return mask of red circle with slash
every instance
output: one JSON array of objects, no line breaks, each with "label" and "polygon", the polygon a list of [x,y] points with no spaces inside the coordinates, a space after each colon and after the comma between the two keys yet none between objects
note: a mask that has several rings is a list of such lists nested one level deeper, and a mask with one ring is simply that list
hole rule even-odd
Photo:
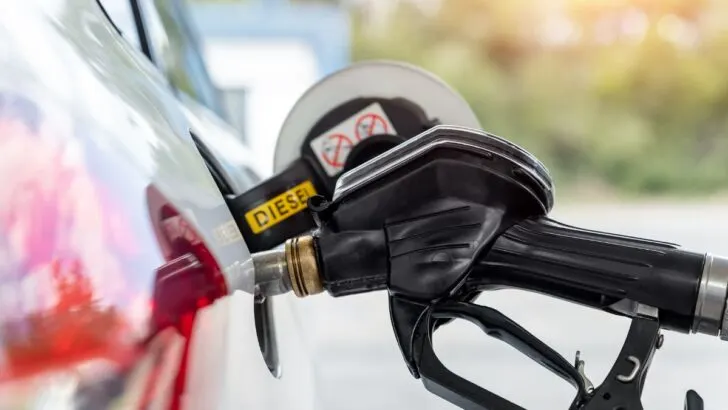
[{"label": "red circle with slash", "polygon": [[376,114],[370,113],[362,116],[358,119],[355,125],[355,134],[358,141],[373,135],[386,134],[388,131],[388,126],[387,122],[383,117]]},{"label": "red circle with slash", "polygon": [[339,133],[330,135],[325,143],[326,145],[323,150],[322,155],[323,160],[332,167],[343,167],[346,156],[343,150],[350,150],[354,145],[350,138],[343,134],[337,134]]}]

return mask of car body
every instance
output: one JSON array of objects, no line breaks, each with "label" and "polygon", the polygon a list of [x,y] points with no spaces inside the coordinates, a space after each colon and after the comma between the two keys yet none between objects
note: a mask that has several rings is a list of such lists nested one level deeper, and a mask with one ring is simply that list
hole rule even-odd
[{"label": "car body", "polygon": [[313,408],[315,404],[313,373],[293,313],[284,299],[274,305],[256,303],[253,296],[227,287],[227,279],[250,255],[223,196],[241,193],[258,181],[253,156],[205,101],[180,89],[142,52],[122,37],[98,3],[92,0],[35,0],[26,2],[8,2],[0,6],[0,60],[0,172],[4,182],[0,192],[0,408],[188,408],[192,409],[263,408]]}]

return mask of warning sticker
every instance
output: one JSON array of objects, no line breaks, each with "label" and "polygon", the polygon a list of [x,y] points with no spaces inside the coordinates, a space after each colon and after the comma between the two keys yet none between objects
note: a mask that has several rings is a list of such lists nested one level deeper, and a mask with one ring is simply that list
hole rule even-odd
[{"label": "warning sticker", "polygon": [[317,194],[313,185],[309,180],[303,182],[245,213],[245,218],[253,233],[257,234],[262,232],[307,208],[307,199]]},{"label": "warning sticker", "polygon": [[381,116],[373,113],[369,113],[358,118],[355,128],[355,133],[358,140],[374,135],[388,134],[390,126],[388,121]]},{"label": "warning sticker", "polygon": [[342,171],[351,150],[360,142],[373,135],[388,134],[396,134],[396,130],[379,103],[373,103],[328,131],[313,139],[310,145],[319,162],[329,176],[334,176]]},{"label": "warning sticker", "polygon": [[343,134],[331,134],[323,141],[324,147],[321,157],[325,163],[332,167],[340,168],[344,166],[344,162],[354,144],[350,138]]}]

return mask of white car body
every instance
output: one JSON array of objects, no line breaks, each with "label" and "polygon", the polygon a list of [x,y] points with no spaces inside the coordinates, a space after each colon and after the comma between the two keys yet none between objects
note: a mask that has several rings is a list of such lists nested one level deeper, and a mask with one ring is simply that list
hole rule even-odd
[{"label": "white car body", "polygon": [[[191,331],[185,334],[188,316],[156,322],[160,280],[178,280],[177,270],[162,279],[153,275],[186,258],[171,251],[179,244],[196,252],[189,267],[196,281],[219,267],[223,278],[250,256],[221,192],[190,135],[190,130],[209,146],[233,194],[242,192],[258,181],[254,159],[223,121],[192,99],[175,94],[167,80],[148,59],[121,37],[94,0],[5,1],[0,8],[0,173],[5,181],[0,191],[0,241],[0,363],[0,408],[110,408],[267,409],[306,409],[315,408],[313,373],[296,320],[283,296],[273,307],[279,366],[277,378],[265,363],[258,341],[253,295],[216,285],[225,292],[195,300]],[[174,288],[174,303],[188,303],[184,290],[195,291],[194,282]],[[107,332],[90,328],[83,309],[90,315],[107,315],[94,326],[111,326]],[[70,323],[65,329],[47,329],[54,322]],[[31,335],[41,331],[43,343]],[[58,280],[54,289],[49,279]]]}]

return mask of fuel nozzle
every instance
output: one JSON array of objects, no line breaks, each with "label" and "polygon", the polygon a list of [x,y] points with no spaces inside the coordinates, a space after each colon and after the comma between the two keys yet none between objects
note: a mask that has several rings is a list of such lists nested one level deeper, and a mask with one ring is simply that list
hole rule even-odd
[{"label": "fuel nozzle", "polygon": [[[728,259],[687,251],[673,244],[587,230],[561,224],[546,217],[553,204],[553,187],[547,169],[528,152],[496,136],[462,127],[437,126],[362,164],[340,177],[331,201],[314,195],[306,204],[318,228],[314,235],[291,238],[280,249],[253,255],[250,262],[255,294],[266,296],[292,291],[300,298],[325,291],[335,297],[387,289],[392,326],[404,360],[413,376],[422,379],[427,389],[458,406],[469,409],[518,408],[515,404],[451,372],[440,363],[432,345],[433,332],[452,319],[465,319],[549,369],[578,389],[570,408],[603,409],[608,398],[608,408],[641,408],[642,385],[653,355],[662,343],[661,329],[728,336]],[[576,366],[511,319],[492,308],[471,303],[478,292],[504,287],[534,291],[631,318],[632,324],[613,368],[600,386],[593,388]],[[689,393],[688,408],[699,409],[699,396]]]}]

